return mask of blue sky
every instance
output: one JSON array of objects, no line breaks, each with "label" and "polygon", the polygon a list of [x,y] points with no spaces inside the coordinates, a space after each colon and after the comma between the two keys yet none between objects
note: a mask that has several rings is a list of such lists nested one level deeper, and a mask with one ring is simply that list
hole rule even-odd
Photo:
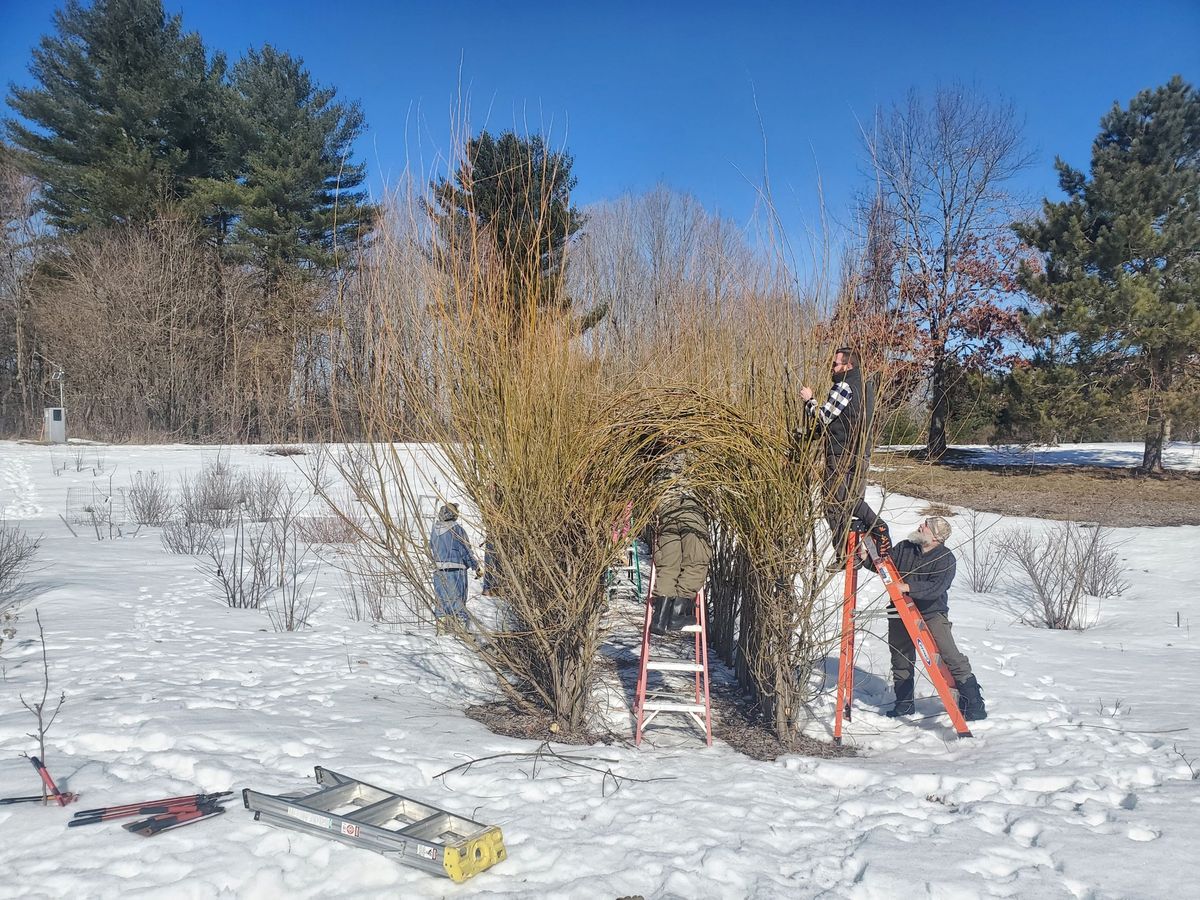
[{"label": "blue sky", "polygon": [[[766,158],[777,208],[793,237],[819,222],[818,177],[830,216],[843,222],[853,195],[866,181],[858,128],[878,106],[902,98],[908,90],[961,80],[1017,104],[1036,161],[1016,187],[1034,198],[1057,193],[1053,155],[1085,167],[1100,116],[1112,105],[1178,74],[1200,83],[1200,1],[968,3],[843,2],[839,4],[663,2],[526,3],[490,2],[311,2],[307,0],[165,0],[168,10],[183,13],[185,26],[233,58],[267,41],[302,57],[318,79],[363,104],[369,129],[360,146],[376,192],[414,159],[425,170],[449,144],[450,125],[461,91],[469,94],[471,126],[551,131],[574,154],[578,204],[648,189],[660,181],[694,194],[709,208],[746,224],[752,216]],[[0,0],[0,78],[26,84],[29,51],[49,26],[56,3],[45,0]]]}]

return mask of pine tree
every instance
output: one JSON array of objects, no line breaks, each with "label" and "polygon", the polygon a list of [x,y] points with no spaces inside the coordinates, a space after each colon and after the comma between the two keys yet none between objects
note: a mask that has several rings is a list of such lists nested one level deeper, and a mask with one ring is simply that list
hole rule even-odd
[{"label": "pine tree", "polygon": [[237,217],[231,238],[233,252],[253,262],[273,280],[294,269],[325,272],[338,267],[345,254],[353,251],[376,217],[376,208],[366,202],[366,193],[360,189],[366,176],[366,165],[350,160],[353,144],[364,129],[364,116],[357,103],[337,101],[335,89],[317,85],[301,60],[268,45],[250,52],[232,68],[232,84],[237,102],[230,135],[230,156],[236,160],[240,175],[236,188],[216,184],[209,194],[216,208],[234,208]]},{"label": "pine tree", "polygon": [[1042,218],[1032,224],[1015,226],[1018,234],[1045,255],[1044,272],[1025,267],[1022,283],[1044,306],[1035,324],[1044,334],[1064,339],[1072,347],[1076,363],[1087,360],[1087,377],[1102,377],[1130,388],[1124,403],[1144,403],[1145,445],[1141,470],[1161,473],[1163,442],[1170,439],[1175,416],[1196,408],[1200,337],[1200,94],[1176,75],[1167,85],[1138,94],[1125,109],[1118,104],[1101,120],[1101,132],[1093,143],[1090,177],[1057,159],[1059,182],[1068,199],[1060,202],[1045,201]]},{"label": "pine tree", "polygon": [[23,152],[26,168],[43,183],[42,204],[52,226],[78,232],[93,226],[149,219],[163,203],[188,197],[200,178],[222,178],[226,170],[217,129],[223,100],[224,59],[218,54],[210,61],[198,34],[184,33],[179,15],[167,17],[159,0],[97,0],[90,8],[71,0],[55,15],[56,34],[43,37],[29,66],[38,86],[12,88],[8,103],[26,122],[9,121],[7,128],[13,144]]},{"label": "pine tree", "polygon": [[[567,312],[571,301],[562,285],[562,268],[566,248],[571,238],[582,226],[585,218],[570,203],[570,193],[577,181],[571,174],[573,159],[568,153],[548,150],[541,136],[523,138],[508,130],[495,139],[486,129],[468,142],[465,158],[452,180],[442,179],[433,184],[436,207],[431,210],[439,231],[438,255],[447,266],[461,266],[467,256],[480,265],[479,238],[486,240],[490,251],[482,256],[493,261],[498,268],[510,319],[515,325],[535,309]],[[590,312],[583,327],[590,327],[604,311]]]}]

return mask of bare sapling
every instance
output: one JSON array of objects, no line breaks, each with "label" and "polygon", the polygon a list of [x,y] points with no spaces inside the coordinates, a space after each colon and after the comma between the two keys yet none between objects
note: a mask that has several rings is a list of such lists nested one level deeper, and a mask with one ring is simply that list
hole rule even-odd
[{"label": "bare sapling", "polygon": [[309,618],[314,610],[314,580],[320,570],[320,559],[311,552],[309,544],[301,536],[299,524],[303,519],[303,513],[312,500],[310,492],[284,482],[282,477],[274,488],[275,496],[270,518],[265,527],[266,544],[274,555],[271,565],[276,577],[268,605],[268,614],[276,631],[296,631],[307,627]]},{"label": "bare sapling", "polygon": [[[42,661],[42,689],[41,696],[35,700],[27,700],[24,694],[20,695],[21,704],[36,718],[36,731],[27,734],[34,739],[38,742],[38,757],[44,763],[46,759],[45,743],[47,733],[57,718],[66,698],[65,691],[61,691],[52,709],[50,703],[50,678],[44,629],[40,620],[40,613],[35,613],[39,633]],[[45,786],[43,788],[43,803],[48,799]]]}]

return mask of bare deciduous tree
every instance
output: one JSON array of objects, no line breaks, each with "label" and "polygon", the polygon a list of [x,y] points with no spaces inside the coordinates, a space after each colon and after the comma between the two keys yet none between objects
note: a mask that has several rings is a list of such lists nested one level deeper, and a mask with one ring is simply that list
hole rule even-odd
[{"label": "bare deciduous tree", "polygon": [[1012,104],[988,99],[972,88],[952,86],[937,89],[929,99],[912,90],[906,101],[878,114],[873,129],[863,135],[877,177],[877,192],[887,209],[894,235],[896,272],[891,288],[893,307],[918,325],[919,353],[929,388],[928,456],[935,459],[945,454],[949,408],[949,361],[958,359],[981,365],[1001,355],[1002,340],[1017,327],[1016,314],[1002,303],[1005,295],[1014,290],[1021,249],[1008,227],[1016,216],[1008,182],[1032,160],[1022,145],[1021,126]]}]

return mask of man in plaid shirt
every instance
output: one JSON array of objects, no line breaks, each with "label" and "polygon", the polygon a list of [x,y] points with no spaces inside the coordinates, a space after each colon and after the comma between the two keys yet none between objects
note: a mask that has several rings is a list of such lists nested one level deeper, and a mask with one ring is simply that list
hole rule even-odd
[{"label": "man in plaid shirt", "polygon": [[831,369],[832,385],[824,402],[819,405],[812,389],[807,386],[801,387],[800,396],[805,403],[805,417],[823,433],[825,450],[825,469],[823,489],[826,516],[836,557],[830,566],[831,571],[844,567],[847,532],[852,519],[858,519],[874,536],[881,552],[886,553],[890,547],[887,527],[864,500],[865,478],[871,448],[867,434],[873,403],[865,396],[857,351],[845,347],[836,349]]}]

